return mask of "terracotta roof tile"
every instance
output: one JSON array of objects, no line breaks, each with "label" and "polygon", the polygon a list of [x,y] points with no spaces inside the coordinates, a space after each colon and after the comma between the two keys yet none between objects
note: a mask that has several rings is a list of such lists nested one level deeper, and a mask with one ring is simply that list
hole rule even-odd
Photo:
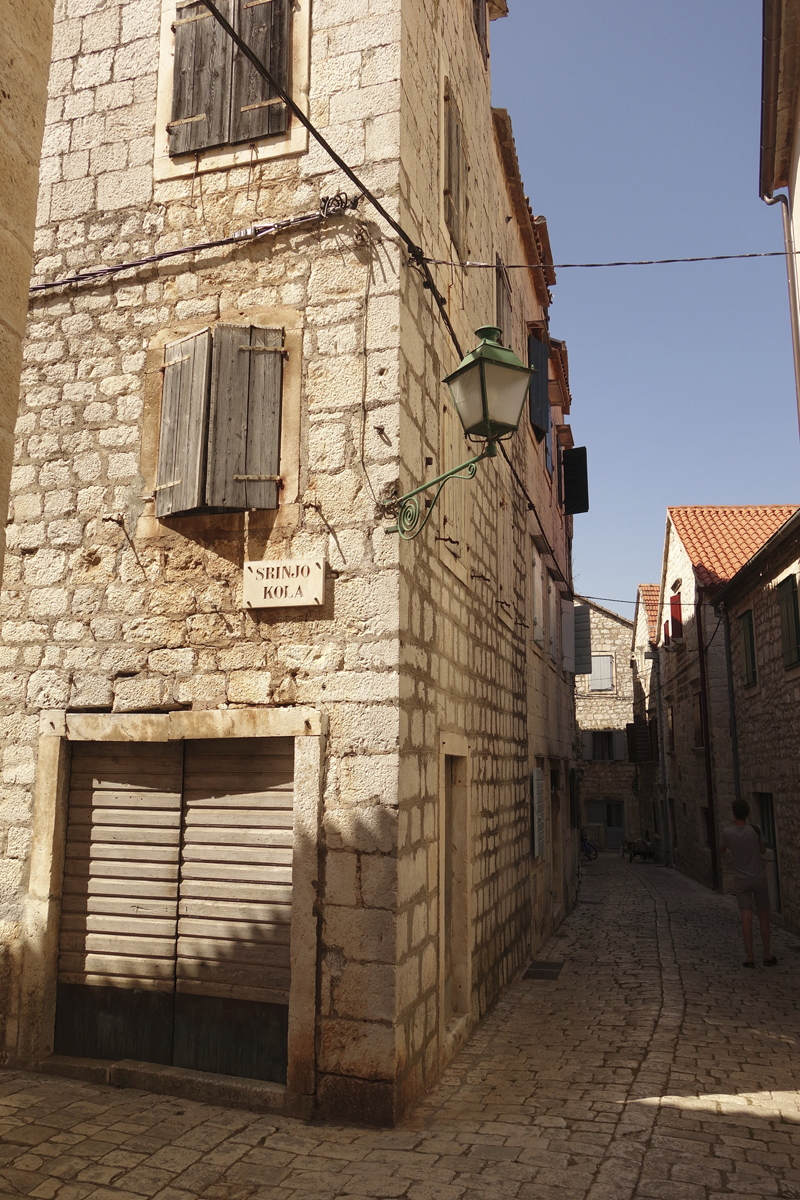
[{"label": "terracotta roof tile", "polygon": [[657,630],[658,611],[659,603],[660,589],[659,585],[653,584],[640,584],[638,590],[647,615],[650,639],[655,641]]},{"label": "terracotta roof tile", "polygon": [[717,588],[727,582],[749,559],[797,510],[797,505],[767,505],[763,506],[689,506],[668,508],[668,514],[692,562],[698,581],[702,587]]}]

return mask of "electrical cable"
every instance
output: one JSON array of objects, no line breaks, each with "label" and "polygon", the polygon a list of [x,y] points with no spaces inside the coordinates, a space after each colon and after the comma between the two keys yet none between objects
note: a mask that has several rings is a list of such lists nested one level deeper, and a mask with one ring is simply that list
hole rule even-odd
[{"label": "electrical cable", "polygon": [[360,198],[349,199],[344,192],[335,197],[323,198],[318,211],[272,223],[258,223],[222,238],[163,251],[138,259],[96,268],[67,277],[31,286],[28,291],[35,293],[66,285],[102,278],[127,270],[148,265],[182,255],[249,241],[268,235],[325,219],[357,206]]},{"label": "electrical cable", "polygon": [[423,287],[431,292],[459,359],[463,359],[464,355],[446,309],[446,301],[437,288],[428,264],[430,260],[425,256],[423,251],[360,179],[353,170],[330,145],[297,104],[273,77],[263,63],[223,16],[211,0],[200,0],[246,58],[300,122],[402,240],[407,248],[411,261],[423,277]]},{"label": "electrical cable", "polygon": [[[709,262],[780,257],[786,259],[786,250],[779,251],[669,258],[648,260],[625,260],[621,261],[545,264],[523,263],[502,264],[503,270],[538,270],[590,269],[619,267]],[[428,258],[427,262],[432,265],[458,267],[463,270],[472,269],[499,270],[499,264],[479,261],[459,261]],[[795,254],[800,254],[799,249]]]}]

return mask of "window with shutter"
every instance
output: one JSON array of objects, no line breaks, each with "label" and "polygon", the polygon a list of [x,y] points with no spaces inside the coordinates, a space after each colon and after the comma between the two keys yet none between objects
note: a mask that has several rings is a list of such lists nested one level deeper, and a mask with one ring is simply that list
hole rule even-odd
[{"label": "window with shutter", "polygon": [[[288,127],[288,110],[267,82],[259,75],[204,6],[195,0],[178,6],[173,27],[175,41],[172,92],[172,111],[169,126],[169,153],[171,157],[226,145],[235,145],[285,133]],[[291,52],[291,0],[220,0],[218,7],[282,87],[288,90]]]},{"label": "window with shutter", "polygon": [[281,407],[284,330],[249,326],[218,325],[214,330],[208,450],[206,501],[208,507],[234,509],[272,509],[278,506]]},{"label": "window with shutter", "polygon": [[683,637],[682,608],[681,593],[679,592],[670,597],[671,637],[679,639]]},{"label": "window with shutter", "polygon": [[577,605],[574,613],[575,635],[575,675],[591,675],[592,671],[591,638],[591,611],[589,605]]},{"label": "window with shutter", "polygon": [[502,330],[501,342],[505,347],[512,348],[513,326],[513,308],[511,288],[507,270],[499,254],[496,257],[496,326]]},{"label": "window with shutter", "polygon": [[617,761],[624,761],[626,757],[626,735],[624,731],[613,731],[612,737],[613,751],[613,758]]},{"label": "window with shutter", "polygon": [[590,731],[581,731],[581,743],[582,759],[588,761],[592,760],[593,756],[593,733]]},{"label": "window with shutter", "polygon": [[614,656],[609,654],[592,655],[592,666],[589,689],[591,692],[614,691]]},{"label": "window with shutter", "polygon": [[562,667],[565,672],[575,674],[575,640],[574,603],[570,600],[561,600],[562,656]]},{"label": "window with shutter", "polygon": [[543,577],[541,561],[534,547],[532,545],[532,571],[531,575],[532,597],[532,629],[534,641],[540,646],[544,645],[545,631],[543,593]]},{"label": "window with shutter", "polygon": [[207,329],[190,337],[166,346],[163,376],[158,463],[155,490],[155,514],[158,518],[197,509],[204,504],[204,494],[211,355],[211,332]]},{"label": "window with shutter", "polygon": [[544,770],[540,767],[535,767],[532,773],[530,782],[531,793],[532,854],[535,859],[544,853],[545,847],[544,789]]},{"label": "window with shutter", "polygon": [[459,253],[465,248],[464,238],[467,203],[466,198],[466,178],[467,170],[462,123],[449,83],[446,82],[444,100],[444,206],[445,224]]},{"label": "window with shutter", "polygon": [[592,758],[597,760],[608,761],[612,761],[615,756],[614,733],[611,731],[598,731],[592,733]]},{"label": "window with shutter", "polygon": [[789,668],[800,664],[800,613],[798,609],[798,595],[797,582],[795,576],[789,576],[779,583],[777,587],[780,615],[782,654],[784,666]]},{"label": "window with shutter", "polygon": [[566,515],[589,512],[589,503],[587,459],[587,452],[585,447],[576,447],[563,449],[563,469],[564,507]]},{"label": "window with shutter", "polygon": [[742,674],[745,687],[753,686],[757,681],[753,615],[752,610],[748,610],[738,618]]},{"label": "window with shutter", "polygon": [[488,62],[489,53],[488,38],[488,23],[487,0],[472,0],[473,6],[473,17],[475,28],[477,34],[485,66]]},{"label": "window with shutter", "polygon": [[559,642],[559,615],[560,607],[556,585],[552,577],[548,576],[548,629],[550,657],[554,662],[558,662]]},{"label": "window with shutter", "polygon": [[[234,46],[233,55],[230,123],[230,142],[234,144],[284,133],[288,126],[288,109],[270,86],[254,69],[247,59]],[[236,0],[236,30],[284,90],[288,88],[291,7],[290,0]]]},{"label": "window with shutter", "polygon": [[[228,141],[232,52],[232,43],[222,28],[202,4],[194,1],[178,6],[173,27],[175,39],[172,114],[169,126],[169,154],[174,156],[224,144]],[[220,0],[219,10],[226,19],[231,19],[231,0]]]},{"label": "window with shutter", "polygon": [[535,370],[529,391],[530,419],[535,434],[539,443],[545,437],[551,425],[551,409],[549,397],[548,367],[549,359],[549,350],[546,344],[537,338],[534,334],[530,334],[528,340],[528,365]]}]

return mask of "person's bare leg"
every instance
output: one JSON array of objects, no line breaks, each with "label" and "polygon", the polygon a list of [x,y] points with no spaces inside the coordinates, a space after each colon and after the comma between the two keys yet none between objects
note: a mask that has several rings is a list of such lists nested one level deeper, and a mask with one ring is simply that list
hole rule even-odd
[{"label": "person's bare leg", "polygon": [[742,933],[747,955],[747,962],[754,962],[753,940],[752,917],[752,912],[750,908],[741,910],[741,915]]},{"label": "person's bare leg", "polygon": [[[760,927],[763,949],[763,957],[765,961],[771,959],[770,936],[770,927],[769,910],[758,910],[758,918]],[[751,944],[752,942],[752,932],[751,934]]]}]

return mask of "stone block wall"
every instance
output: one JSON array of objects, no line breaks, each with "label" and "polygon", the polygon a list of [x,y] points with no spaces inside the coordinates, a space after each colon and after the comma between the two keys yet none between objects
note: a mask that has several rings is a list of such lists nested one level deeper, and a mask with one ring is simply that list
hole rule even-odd
[{"label": "stone block wall", "polygon": [[[776,833],[781,912],[785,927],[800,933],[800,808],[798,801],[800,738],[800,667],[786,667],[783,660],[777,584],[790,574],[800,578],[800,542],[795,534],[765,560],[758,583],[743,580],[726,601],[730,630],[741,794],[751,805],[751,821],[761,823],[758,793],[772,794]],[[749,609],[753,612],[757,676],[755,686],[745,688],[737,619]],[[723,805],[724,825],[728,820],[727,805]]]}]

